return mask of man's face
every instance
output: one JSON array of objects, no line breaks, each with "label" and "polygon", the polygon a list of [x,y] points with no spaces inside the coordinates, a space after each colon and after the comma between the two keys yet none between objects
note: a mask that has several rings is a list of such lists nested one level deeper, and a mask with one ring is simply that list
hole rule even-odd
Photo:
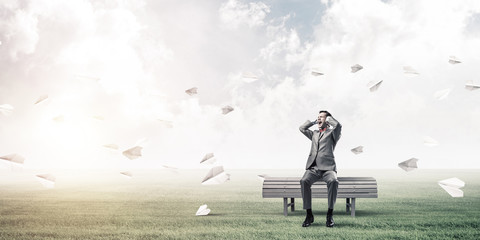
[{"label": "man's face", "polygon": [[324,127],[324,125],[326,121],[327,114],[323,112],[319,114],[317,118],[318,123],[319,127]]}]

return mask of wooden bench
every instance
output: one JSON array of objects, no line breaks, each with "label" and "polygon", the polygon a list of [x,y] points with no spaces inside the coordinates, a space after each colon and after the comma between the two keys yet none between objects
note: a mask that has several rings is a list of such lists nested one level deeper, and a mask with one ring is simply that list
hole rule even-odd
[{"label": "wooden bench", "polygon": [[[349,212],[351,208],[351,216],[355,217],[355,202],[356,198],[378,198],[376,178],[370,177],[338,177],[339,185],[338,187],[337,200],[341,198],[346,198],[346,211]],[[284,215],[287,216],[288,212],[288,207],[291,207],[292,213],[295,209],[295,198],[302,198],[300,182],[301,177],[265,177],[263,184],[262,194],[263,198],[283,198],[284,202]],[[319,181],[312,185],[312,198],[327,198],[327,187],[325,182]],[[288,204],[288,198],[292,199]]]}]

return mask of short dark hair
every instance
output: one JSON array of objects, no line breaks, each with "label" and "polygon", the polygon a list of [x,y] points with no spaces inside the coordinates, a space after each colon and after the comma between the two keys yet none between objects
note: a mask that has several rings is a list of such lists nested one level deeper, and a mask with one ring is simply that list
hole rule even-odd
[{"label": "short dark hair", "polygon": [[329,112],[325,110],[322,110],[318,112],[320,113],[318,114],[322,113],[326,113],[327,118],[328,116],[332,116]]}]

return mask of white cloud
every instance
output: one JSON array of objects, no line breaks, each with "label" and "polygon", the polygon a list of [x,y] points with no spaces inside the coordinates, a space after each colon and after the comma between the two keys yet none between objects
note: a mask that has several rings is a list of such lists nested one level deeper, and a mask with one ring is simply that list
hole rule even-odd
[{"label": "white cloud", "polygon": [[3,17],[0,27],[0,33],[3,45],[2,50],[6,48],[8,55],[12,61],[16,61],[20,54],[30,54],[34,52],[39,38],[37,30],[38,19],[38,13],[35,13],[29,6],[25,7],[21,6],[15,2],[4,2],[0,7]]},{"label": "white cloud", "polygon": [[265,25],[264,18],[265,20],[266,15],[270,12],[270,8],[265,4],[261,2],[257,2],[243,3],[239,1],[235,0],[230,0],[222,5],[219,10],[220,16],[221,21],[227,26],[225,27],[236,28],[244,24],[250,27],[262,26]]}]

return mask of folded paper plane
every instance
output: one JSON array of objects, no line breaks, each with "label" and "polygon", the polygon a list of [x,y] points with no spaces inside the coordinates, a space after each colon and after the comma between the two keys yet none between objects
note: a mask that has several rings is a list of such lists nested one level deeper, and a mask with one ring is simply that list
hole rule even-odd
[{"label": "folded paper plane", "polygon": [[418,71],[417,71],[410,66],[404,66],[403,69],[405,74],[412,74],[417,75],[419,74]]},{"label": "folded paper plane", "polygon": [[64,116],[63,115],[59,115],[53,118],[54,121],[59,123],[64,122]]},{"label": "folded paper plane", "polygon": [[314,76],[320,76],[325,74],[323,73],[319,70],[315,68],[311,70],[311,74]]},{"label": "folded paper plane", "polygon": [[443,89],[445,90],[440,90],[436,92],[435,92],[434,96],[437,100],[441,100],[446,98],[449,94],[451,91],[451,89]]},{"label": "folded paper plane", "polygon": [[438,145],[438,141],[428,136],[424,136],[424,145],[426,146],[433,147]]},{"label": "folded paper plane", "polygon": [[141,152],[142,148],[141,146],[136,146],[134,147],[129,149],[122,152],[122,154],[131,160],[137,159],[138,158],[142,156]]},{"label": "folded paper plane", "polygon": [[132,178],[133,176],[132,172],[128,171],[123,171],[125,172],[120,172],[121,175],[127,177],[128,178]]},{"label": "folded paper plane", "polygon": [[212,168],[211,168],[205,177],[202,182],[202,185],[207,185],[220,184],[225,182],[230,179],[230,175],[225,173],[223,167],[224,166],[217,166]]},{"label": "folded paper plane", "polygon": [[418,168],[417,164],[418,160],[419,159],[413,158],[410,159],[405,161],[398,164],[399,167],[408,172]]},{"label": "folded paper plane", "polygon": [[92,116],[92,118],[97,120],[102,121],[104,120],[104,117],[100,115],[96,115]]},{"label": "folded paper plane", "polygon": [[384,80],[379,80],[381,81],[370,81],[367,85],[368,89],[369,87],[370,92],[374,92],[378,90],[383,81]]},{"label": "folded paper plane", "polygon": [[8,104],[4,104],[0,105],[0,114],[1,112],[4,116],[8,116],[13,112],[14,108],[12,105]]},{"label": "folded paper plane", "polygon": [[114,144],[107,144],[103,145],[103,147],[115,150],[118,150],[119,149],[118,145]]},{"label": "folded paper plane", "polygon": [[354,73],[364,68],[360,65],[358,64],[354,64],[356,65],[351,66],[351,73]]},{"label": "folded paper plane", "polygon": [[265,177],[269,176],[265,174],[261,174],[256,176],[262,181],[264,181]]},{"label": "folded paper plane", "polygon": [[165,169],[178,170],[178,168],[176,167],[166,165],[162,165],[162,167],[167,168]]},{"label": "folded paper plane", "polygon": [[189,95],[192,96],[196,94],[197,94],[197,90],[198,88],[196,87],[192,87],[194,88],[191,88],[184,91]]},{"label": "folded paper plane", "polygon": [[450,56],[449,59],[448,63],[449,62],[451,64],[457,64],[462,62],[458,59],[458,58],[454,56]]},{"label": "folded paper plane", "polygon": [[25,159],[21,155],[17,154],[9,154],[11,155],[7,155],[0,157],[0,159],[14,163],[21,164],[23,164]]},{"label": "folded paper plane", "polygon": [[201,205],[197,211],[196,214],[196,216],[205,216],[209,214],[210,213],[210,209],[208,209],[206,204],[202,205]]},{"label": "folded paper plane", "polygon": [[458,188],[460,188],[465,186],[465,183],[461,180],[457,178],[451,178],[443,180],[442,180],[437,183],[449,194],[453,197],[463,197],[463,191]]},{"label": "folded paper plane", "polygon": [[234,110],[234,108],[230,106],[226,105],[228,106],[223,107],[222,110],[222,114],[224,114],[224,115],[229,113]]},{"label": "folded paper plane", "polygon": [[39,97],[34,104],[35,104],[35,105],[40,103],[44,101],[48,98],[48,95],[43,95]]},{"label": "folded paper plane", "polygon": [[478,84],[474,84],[472,80],[470,80],[466,82],[465,87],[466,89],[471,91],[475,90],[480,89],[480,85]]},{"label": "folded paper plane", "polygon": [[250,83],[258,80],[258,76],[257,76],[250,72],[246,72],[242,74],[242,78],[244,82]]},{"label": "folded paper plane", "polygon": [[213,153],[207,153],[201,161],[200,163],[205,163],[212,164],[216,162],[216,160]]},{"label": "folded paper plane", "polygon": [[56,179],[52,174],[46,173],[48,174],[40,174],[36,175],[37,179],[44,187],[49,188],[54,188]]},{"label": "folded paper plane", "polygon": [[355,154],[358,155],[358,154],[363,153],[363,146],[359,146],[357,147],[356,147],[350,150]]}]

